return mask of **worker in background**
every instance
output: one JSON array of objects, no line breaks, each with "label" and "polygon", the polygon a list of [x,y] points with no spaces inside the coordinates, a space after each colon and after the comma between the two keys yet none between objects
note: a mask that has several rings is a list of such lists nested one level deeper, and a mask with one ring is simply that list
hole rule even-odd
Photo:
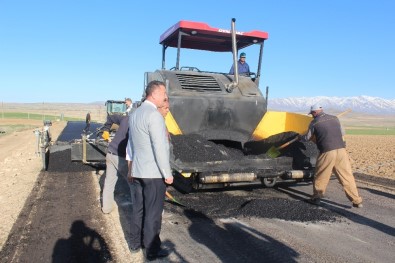
[{"label": "worker in background", "polygon": [[83,130],[84,133],[89,133],[90,129],[91,118],[90,111],[88,111],[88,113],[86,115],[86,125],[84,129]]},{"label": "worker in background", "polygon": [[[106,121],[101,129],[102,133],[101,137],[106,140],[109,141],[111,140],[110,135],[110,131],[115,130],[116,130],[116,126],[119,126],[119,118],[118,114],[107,114],[107,118]],[[125,104],[127,107],[126,112],[126,116],[131,114],[134,110],[132,107],[132,100],[129,98],[125,98]],[[113,124],[116,124],[114,127]]]},{"label": "worker in background", "polygon": [[170,100],[166,99],[163,105],[164,106],[159,107],[158,109],[160,113],[163,117],[163,118],[167,118],[166,117],[169,111],[169,105],[170,107],[169,101]]},{"label": "worker in background", "polygon": [[125,98],[125,103],[127,108],[126,110],[126,114],[129,115],[131,114],[132,106],[132,100],[129,98]]},{"label": "worker in background", "polygon": [[106,170],[104,183],[102,197],[102,212],[106,214],[112,212],[114,205],[114,190],[119,176],[122,176],[126,179],[128,175],[128,162],[126,159],[126,149],[128,141],[129,133],[129,125],[128,123],[129,117],[124,115],[111,115],[113,116],[108,116],[107,121],[104,127],[103,138],[105,137],[109,138],[104,134],[108,135],[108,131],[115,122],[119,127],[114,137],[109,144],[107,149],[106,160]]},{"label": "worker in background", "polygon": [[[250,75],[250,71],[249,66],[246,61],[246,53],[242,52],[240,55],[240,57],[237,63],[238,63],[238,71],[239,75]],[[229,74],[234,75],[234,65],[232,65],[231,70],[230,68]]]},{"label": "worker in background", "polygon": [[[163,117],[163,118],[167,118],[166,117],[169,111],[170,103],[169,105],[169,100],[167,99],[163,105],[163,106],[158,108],[158,110]],[[171,140],[171,137],[169,132],[167,128],[167,125],[166,128],[166,134],[170,143]],[[169,146],[170,152],[172,152],[172,146],[171,142]]]},{"label": "worker in background", "polygon": [[139,253],[143,245],[145,247],[147,260],[154,260],[161,257],[165,257],[169,255],[169,251],[162,249],[160,235],[163,208],[164,204],[166,188],[166,184],[173,184],[173,179],[169,157],[169,142],[166,135],[166,128],[164,119],[157,109],[164,105],[167,98],[165,83],[158,81],[151,81],[147,86],[145,94],[146,98],[139,108],[136,109],[129,119],[129,124],[130,134],[129,139],[132,158],[132,169],[131,173],[132,181],[132,201],[131,230],[130,247],[131,253]]},{"label": "worker in background", "polygon": [[362,208],[362,198],[359,196],[352,170],[348,154],[345,148],[345,143],[343,139],[344,132],[341,126],[339,119],[335,116],[324,113],[323,108],[318,104],[311,106],[309,114],[313,115],[313,119],[309,126],[307,134],[298,136],[301,141],[306,141],[313,140],[317,145],[319,152],[320,152],[316,163],[315,174],[313,185],[313,195],[309,201],[309,202],[318,206],[324,195],[332,173],[334,173],[342,186],[348,199],[352,202],[353,207]]}]

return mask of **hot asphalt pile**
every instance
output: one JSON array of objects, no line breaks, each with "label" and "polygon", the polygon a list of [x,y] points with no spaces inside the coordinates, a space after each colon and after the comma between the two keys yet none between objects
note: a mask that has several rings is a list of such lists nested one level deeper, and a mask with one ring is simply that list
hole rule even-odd
[{"label": "hot asphalt pile", "polygon": [[275,197],[279,193],[274,189],[255,189],[249,192],[247,196],[232,195],[232,191],[222,191],[200,192],[183,195],[175,191],[170,191],[174,198],[185,206],[180,206],[170,203],[166,203],[165,210],[182,215],[187,211],[193,211],[197,214],[202,214],[210,218],[249,217],[279,219],[290,221],[309,222],[325,221],[333,222],[341,219],[340,215],[323,207],[314,206],[302,200],[298,200]]},{"label": "hot asphalt pile", "polygon": [[[266,153],[273,146],[277,147],[293,139],[298,134],[294,132],[286,132],[258,141],[250,141],[244,144],[244,149],[231,147],[227,147],[227,145],[217,144],[204,138],[203,136],[195,134],[185,135],[172,135],[171,139],[174,158],[184,163],[205,162],[237,160],[245,158],[249,159],[254,158],[266,159],[269,158]],[[307,157],[312,157],[313,162],[315,165],[315,157],[318,156],[318,151],[316,145],[312,142],[300,142],[298,141],[293,143],[281,150],[281,156],[293,157],[293,169],[302,169],[308,166],[311,166]]]},{"label": "hot asphalt pile", "polygon": [[255,155],[259,155],[267,152],[272,146],[277,147],[291,140],[296,136],[298,135],[297,133],[293,132],[285,132],[279,134],[273,135],[265,139],[264,139],[257,141],[249,141],[245,143],[244,147],[247,154]]},{"label": "hot asphalt pile", "polygon": [[[280,150],[281,154],[280,156],[284,156],[293,157],[293,169],[302,169],[306,167],[306,166],[310,166],[308,158],[306,161],[306,157],[312,157],[313,164],[315,164],[315,159],[319,153],[315,143],[311,142],[303,142],[297,141]],[[244,144],[244,152],[249,155],[255,155],[259,157],[264,157],[266,152],[273,146],[278,147],[291,140],[295,138],[298,134],[294,132],[286,132],[274,135],[262,140],[256,141],[250,141]]]},{"label": "hot asphalt pile", "polygon": [[244,156],[243,152],[240,150],[228,148],[222,145],[206,140],[203,136],[195,134],[188,135],[173,135],[171,139],[173,146],[173,153],[176,159],[178,159],[184,162],[204,162],[211,161],[230,160],[234,160]]}]

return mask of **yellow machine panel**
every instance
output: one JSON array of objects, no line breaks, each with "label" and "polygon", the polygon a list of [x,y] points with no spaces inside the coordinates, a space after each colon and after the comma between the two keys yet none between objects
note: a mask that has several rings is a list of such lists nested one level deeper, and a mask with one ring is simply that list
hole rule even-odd
[{"label": "yellow machine panel", "polygon": [[178,135],[182,134],[182,133],[171,112],[168,112],[165,119],[166,126],[169,132],[170,133],[174,135]]},{"label": "yellow machine panel", "polygon": [[281,133],[286,132],[292,131],[297,133],[302,134],[306,133],[309,125],[312,119],[312,117],[305,115],[295,113],[287,112],[280,112],[268,111],[264,116],[258,125],[253,134],[253,140],[260,140],[265,139],[273,135]]}]

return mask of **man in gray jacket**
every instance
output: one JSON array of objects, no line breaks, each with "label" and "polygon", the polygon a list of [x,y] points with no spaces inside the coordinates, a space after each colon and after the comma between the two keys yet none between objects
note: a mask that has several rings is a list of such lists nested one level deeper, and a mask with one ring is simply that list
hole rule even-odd
[{"label": "man in gray jacket", "polygon": [[148,260],[153,260],[160,257],[164,257],[168,256],[169,252],[161,248],[161,241],[159,236],[161,228],[162,213],[164,205],[166,188],[166,184],[173,184],[173,178],[169,161],[169,142],[166,133],[166,128],[164,119],[157,109],[163,106],[167,99],[165,84],[159,81],[152,81],[147,85],[146,92],[146,99],[136,111],[129,117],[129,138],[132,162],[132,169],[131,174],[132,180],[132,202],[131,235],[131,253],[139,252],[143,245],[146,250],[146,256]]}]

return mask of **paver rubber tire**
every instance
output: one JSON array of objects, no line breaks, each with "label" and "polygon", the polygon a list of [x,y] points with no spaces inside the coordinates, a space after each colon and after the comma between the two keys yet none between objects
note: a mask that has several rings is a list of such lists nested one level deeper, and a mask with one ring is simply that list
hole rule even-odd
[{"label": "paver rubber tire", "polygon": [[275,178],[262,178],[261,181],[264,186],[268,188],[270,188],[274,187],[277,182],[277,178],[273,177]]}]

